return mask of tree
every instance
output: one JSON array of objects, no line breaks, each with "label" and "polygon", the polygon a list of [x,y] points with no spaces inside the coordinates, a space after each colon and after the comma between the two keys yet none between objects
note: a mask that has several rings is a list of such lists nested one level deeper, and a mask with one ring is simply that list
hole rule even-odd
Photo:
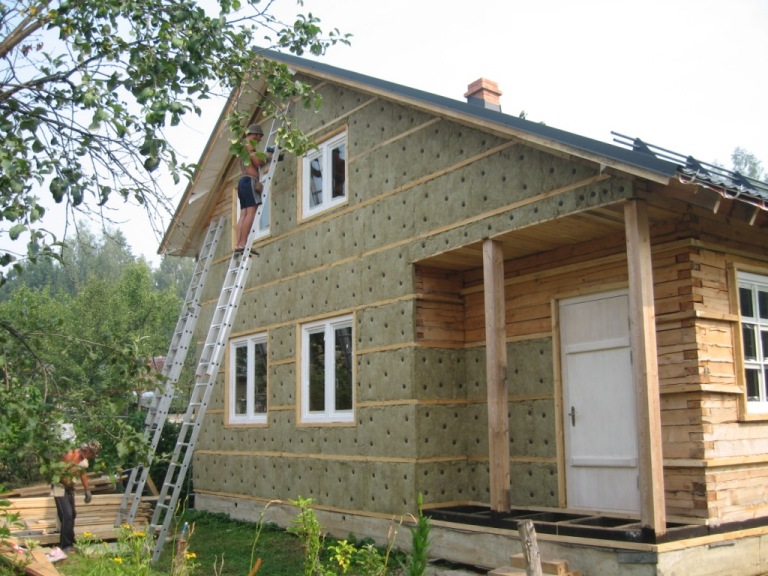
[{"label": "tree", "polygon": [[[12,485],[38,479],[40,474],[51,475],[64,446],[59,436],[61,422],[73,423],[79,438],[97,437],[105,447],[101,460],[118,467],[130,454],[132,463],[145,449],[142,433],[143,415],[136,419],[140,393],[157,388],[159,373],[152,368],[149,359],[166,353],[181,304],[174,287],[161,291],[155,289],[152,271],[143,260],[126,263],[112,280],[86,269],[74,295],[63,289],[54,295],[48,288],[36,289],[21,285],[0,306],[0,372],[3,378],[0,390],[0,478],[0,484]],[[92,265],[100,262],[98,250],[89,260]],[[110,253],[108,241],[101,251]]]},{"label": "tree", "polygon": [[756,180],[762,180],[764,175],[762,165],[755,155],[740,147],[736,147],[733,152],[731,158],[734,171],[741,173],[743,175]]},{"label": "tree", "polygon": [[175,288],[178,296],[182,299],[186,297],[186,293],[194,272],[195,264],[191,259],[171,256],[167,256],[161,260],[159,268],[154,275],[156,289],[163,290],[171,288]]},{"label": "tree", "polygon": [[[316,17],[299,14],[291,25],[279,22],[268,13],[274,0],[163,0],[20,0],[10,3],[0,1],[0,172],[0,223],[11,240],[29,237],[23,256],[34,261],[43,256],[58,256],[62,245],[42,225],[45,212],[36,194],[46,191],[70,213],[76,211],[107,218],[116,200],[139,203],[150,213],[171,209],[158,183],[164,170],[176,182],[193,173],[194,167],[180,161],[166,136],[166,128],[178,125],[186,114],[200,114],[199,101],[247,84],[248,77],[266,77],[272,98],[265,103],[268,109],[293,96],[303,96],[306,106],[315,101],[309,87],[293,81],[287,67],[260,58],[254,41],[298,54],[322,54],[330,44],[349,41],[336,30],[325,36]],[[284,147],[300,150],[308,141],[290,127],[283,133]],[[0,266],[19,266],[22,253],[5,249],[0,252]],[[231,124],[242,133],[247,120],[242,113],[231,116]],[[7,277],[0,269],[0,285]],[[233,154],[244,152],[235,144]]]}]

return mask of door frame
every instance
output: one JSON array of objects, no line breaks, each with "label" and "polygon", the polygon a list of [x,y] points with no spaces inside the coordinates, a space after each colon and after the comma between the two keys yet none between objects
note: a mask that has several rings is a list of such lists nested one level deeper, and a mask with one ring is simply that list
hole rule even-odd
[{"label": "door frame", "polygon": [[[551,314],[553,325],[552,353],[553,357],[555,398],[556,422],[558,481],[558,504],[560,508],[567,509],[569,504],[567,496],[568,492],[566,475],[568,468],[566,460],[566,439],[565,390],[562,357],[562,332],[560,308],[562,302],[570,300],[592,300],[623,295],[629,299],[631,297],[629,288],[624,282],[600,287],[597,289],[561,294],[551,300]],[[641,465],[638,453],[638,473]],[[628,334],[631,344],[631,327]],[[607,513],[616,513],[606,509]]]}]

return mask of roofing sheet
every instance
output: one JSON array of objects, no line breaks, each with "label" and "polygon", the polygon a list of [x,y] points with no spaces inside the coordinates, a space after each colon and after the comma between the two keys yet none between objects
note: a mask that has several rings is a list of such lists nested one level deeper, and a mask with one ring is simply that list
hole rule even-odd
[{"label": "roofing sheet", "polygon": [[336,77],[341,80],[367,85],[380,91],[391,93],[395,98],[402,97],[422,102],[433,107],[439,107],[519,131],[595,155],[653,172],[666,177],[675,177],[684,182],[709,185],[727,197],[745,201],[768,210],[768,184],[716,166],[655,146],[647,144],[638,138],[634,139],[614,133],[624,140],[616,140],[621,146],[593,139],[466,102],[446,97],[310,60],[269,50],[259,51],[262,56],[293,66]]}]

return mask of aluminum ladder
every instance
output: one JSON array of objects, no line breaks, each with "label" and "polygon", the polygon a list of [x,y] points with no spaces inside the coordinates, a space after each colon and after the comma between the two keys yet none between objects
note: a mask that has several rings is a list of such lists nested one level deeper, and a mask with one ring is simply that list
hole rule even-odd
[{"label": "aluminum ladder", "polygon": [[156,389],[145,420],[145,435],[150,447],[145,464],[133,467],[128,479],[114,526],[132,524],[135,518],[151,465],[157,449],[175,391],[175,386],[181,374],[200,311],[200,299],[220,236],[225,226],[225,219],[221,218],[211,222],[202,245],[169,348],[161,373],[165,383],[163,389]]},{"label": "aluminum ladder", "polygon": [[152,562],[156,561],[161,554],[193,454],[194,450],[231,330],[252,263],[251,249],[263,208],[269,200],[272,180],[280,154],[277,144],[277,135],[289,108],[274,118],[264,146],[273,150],[268,172],[260,178],[263,185],[262,202],[257,208],[256,214],[243,252],[232,256],[195,374],[195,382],[187,409],[182,422],[180,432],[150,524],[150,530],[157,534],[153,549]]}]

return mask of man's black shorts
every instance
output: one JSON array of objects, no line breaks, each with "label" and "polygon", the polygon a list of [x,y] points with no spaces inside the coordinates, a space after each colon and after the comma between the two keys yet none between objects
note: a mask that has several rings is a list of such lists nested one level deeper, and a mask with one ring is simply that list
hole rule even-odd
[{"label": "man's black shorts", "polygon": [[238,186],[238,197],[241,210],[250,207],[256,206],[262,203],[261,194],[255,190],[259,178],[245,175],[239,179]]}]

